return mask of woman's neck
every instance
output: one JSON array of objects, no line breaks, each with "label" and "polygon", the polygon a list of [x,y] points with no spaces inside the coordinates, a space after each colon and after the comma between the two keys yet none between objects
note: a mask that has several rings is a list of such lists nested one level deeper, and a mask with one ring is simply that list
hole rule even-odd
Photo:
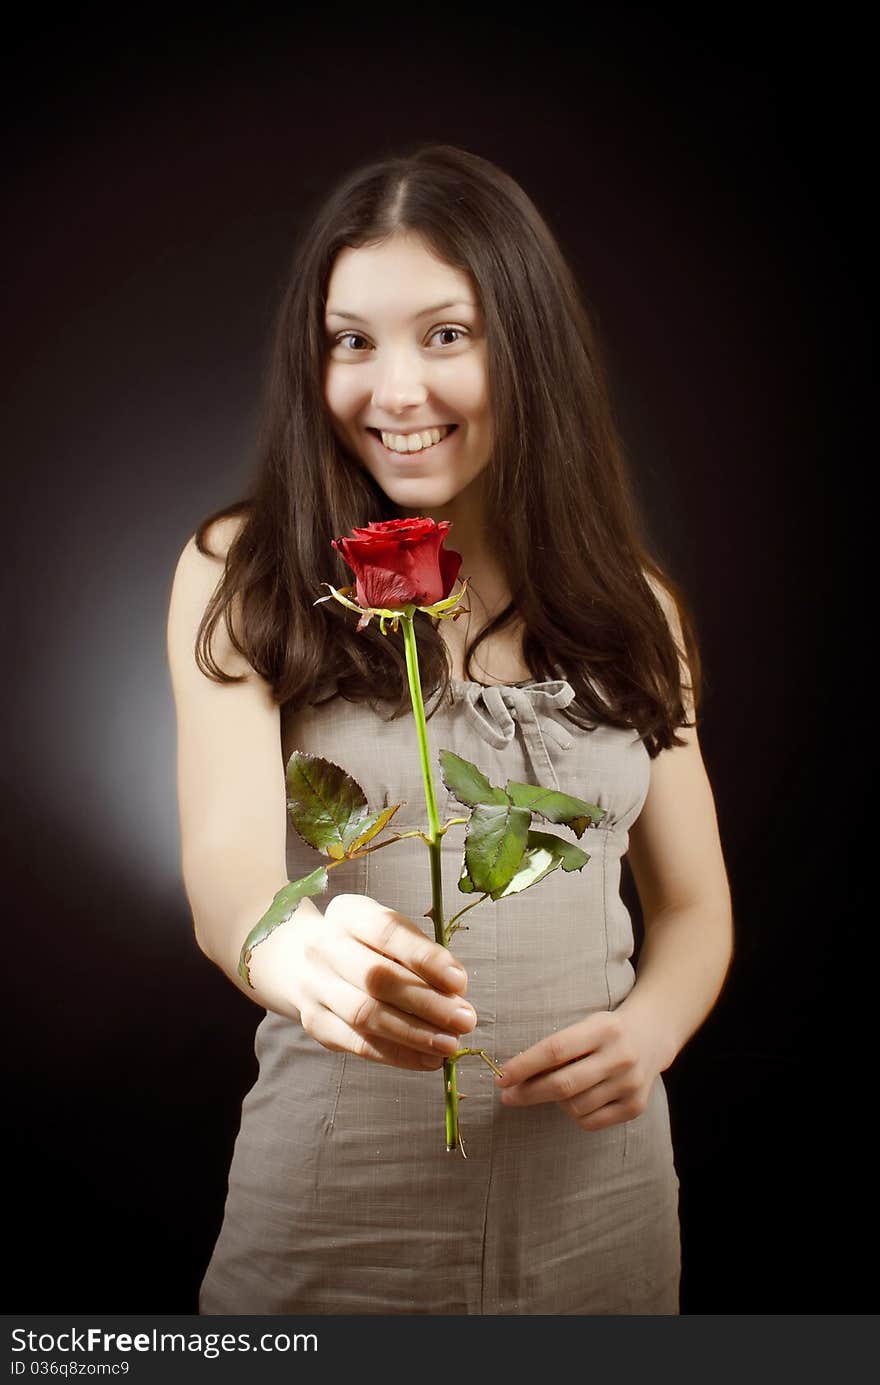
[{"label": "woman's neck", "polygon": [[[439,632],[450,652],[453,678],[465,681],[464,664],[465,650],[509,603],[510,593],[506,583],[495,574],[494,578],[487,572],[485,577],[477,576],[469,582],[461,604],[464,610],[456,620],[444,619],[439,622]],[[514,683],[531,678],[531,671],[525,666],[522,653],[522,624],[517,615],[512,622],[490,635],[479,647],[471,662],[476,681],[486,683]],[[461,583],[457,582],[453,591],[461,589]],[[465,577],[469,575],[463,565],[461,570]]]}]

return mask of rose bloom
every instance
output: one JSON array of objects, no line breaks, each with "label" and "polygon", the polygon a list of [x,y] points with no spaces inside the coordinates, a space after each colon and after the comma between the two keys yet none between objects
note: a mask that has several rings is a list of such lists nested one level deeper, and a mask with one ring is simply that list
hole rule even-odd
[{"label": "rose bloom", "polygon": [[332,544],[356,575],[356,602],[365,609],[401,609],[408,605],[430,606],[449,597],[463,561],[461,555],[442,546],[451,522],[417,516],[371,523],[364,528],[355,526],[352,535],[333,540]]}]

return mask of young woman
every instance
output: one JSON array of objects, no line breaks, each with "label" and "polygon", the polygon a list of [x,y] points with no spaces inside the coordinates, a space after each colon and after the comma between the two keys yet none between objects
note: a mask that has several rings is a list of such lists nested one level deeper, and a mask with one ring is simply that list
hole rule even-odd
[{"label": "young woman", "polygon": [[[169,657],[177,712],[182,869],[200,949],[266,1013],[255,1034],[260,1076],[244,1100],[221,1230],[201,1288],[202,1314],[676,1314],[679,1310],[678,1190],[663,1073],[714,1006],[731,960],[733,913],[712,795],[696,733],[701,664],[688,603],[645,544],[595,337],[575,280],[546,224],[520,186],[490,162],[451,146],[432,146],[355,171],[323,204],[301,237],[277,322],[255,475],[247,498],[206,519],[179,556],[169,610]],[[606,816],[580,840],[591,859],[582,871],[555,871],[530,890],[475,908],[449,951],[430,936],[428,859],[410,839],[332,869],[326,894],[307,900],[251,954],[251,987],[237,974],[242,943],[282,887],[322,863],[286,821],[285,765],[295,748],[327,757],[364,785],[371,809],[400,802],[393,830],[425,829],[425,801],[402,642],[323,596],[353,579],[332,541],[372,522],[419,516],[452,522],[445,546],[461,554],[468,614],[455,622],[416,615],[415,628],[432,754],[446,747],[477,765],[495,785],[510,779],[552,786],[602,807]],[[478,1058],[458,1061],[466,1158],[445,1149],[439,1067],[462,1044],[490,1051],[505,1070],[500,1083]],[[628,849],[646,930],[635,976],[631,917],[620,897],[621,858]],[[452,825],[443,836],[443,899],[455,902],[466,828]],[[441,822],[459,808],[435,773]]]}]

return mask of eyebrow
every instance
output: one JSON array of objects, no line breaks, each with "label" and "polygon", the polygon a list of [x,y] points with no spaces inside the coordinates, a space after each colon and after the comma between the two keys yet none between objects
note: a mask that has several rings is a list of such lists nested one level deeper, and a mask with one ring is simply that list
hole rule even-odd
[{"label": "eyebrow", "polygon": [[[449,308],[458,307],[475,308],[474,304],[466,300],[453,300],[453,301],[440,303],[424,309],[417,313],[412,320],[416,321],[423,317]],[[366,324],[369,320],[345,310],[328,309],[327,317],[343,318],[360,323]]]}]

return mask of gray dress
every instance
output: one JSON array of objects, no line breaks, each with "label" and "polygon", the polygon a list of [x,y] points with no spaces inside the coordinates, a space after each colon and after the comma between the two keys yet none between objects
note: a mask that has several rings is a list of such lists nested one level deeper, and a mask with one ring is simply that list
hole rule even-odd
[{"label": "gray dress", "polygon": [[[527,1107],[502,1106],[490,1068],[476,1056],[458,1063],[461,1125],[467,1157],[445,1151],[442,1071],[401,1070],[324,1048],[294,1021],[268,1011],[254,1035],[259,1076],[243,1102],[222,1226],[200,1290],[200,1314],[316,1314],[545,1315],[678,1314],[680,1269],[678,1192],[666,1092],[659,1074],[642,1115],[598,1131],[584,1131],[553,1102]],[[458,680],[427,724],[440,822],[467,812],[444,788],[437,756],[445,748],[476,764],[496,786],[510,778],[558,788],[607,810],[601,827],[588,829],[578,843],[592,857],[580,872],[557,870],[519,895],[474,906],[451,945],[466,968],[478,1025],[462,1042],[504,1060],[595,1011],[614,1010],[634,985],[632,920],[620,896],[620,863],[650,784],[650,759],[638,732],[603,726],[581,731],[561,714],[575,690],[562,679],[487,687]],[[385,724],[366,704],[351,704],[332,692],[322,700],[281,717],[284,763],[295,747],[321,755],[344,767],[364,788],[371,809],[402,801],[387,831],[426,829],[427,817],[414,722],[410,714]],[[322,911],[336,893],[363,893],[403,913],[432,935],[428,852],[419,838],[409,838],[329,871],[329,890],[313,900]],[[443,912],[448,920],[467,900],[458,889],[466,827],[458,824],[443,837]],[[309,874],[324,859],[288,826],[288,878]],[[575,841],[568,829],[535,818],[535,826]]]}]

